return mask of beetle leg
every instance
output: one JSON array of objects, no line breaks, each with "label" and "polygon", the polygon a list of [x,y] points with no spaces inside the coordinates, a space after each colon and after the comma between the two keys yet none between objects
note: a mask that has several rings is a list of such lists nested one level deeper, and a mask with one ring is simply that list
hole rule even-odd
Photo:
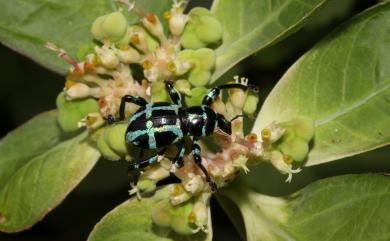
[{"label": "beetle leg", "polygon": [[168,81],[165,81],[166,88],[174,104],[181,106],[181,99],[180,95],[174,87],[172,81],[166,80]]},{"label": "beetle leg", "polygon": [[217,86],[211,89],[208,94],[204,97],[202,104],[210,106],[215,100],[219,95],[222,89],[229,89],[236,88],[241,89],[245,91],[248,89],[253,89],[251,90],[257,91],[257,87],[256,86],[239,84],[237,83],[233,83],[235,84],[226,84]]},{"label": "beetle leg", "polygon": [[181,168],[183,165],[184,164],[183,159],[185,151],[184,144],[184,140],[182,140],[178,145],[178,150],[179,150],[176,156],[173,160],[173,162],[177,168]]},{"label": "beetle leg", "polygon": [[134,171],[138,171],[141,169],[143,169],[148,166],[157,162],[159,156],[163,155],[166,150],[166,148],[165,148],[158,153],[158,154],[147,159],[142,159],[143,151],[141,151],[140,158],[141,160],[136,161],[130,164],[128,168],[129,174],[131,175]]},{"label": "beetle leg", "polygon": [[195,162],[202,171],[206,177],[206,181],[208,182],[212,192],[216,192],[217,191],[217,187],[216,185],[211,179],[208,173],[208,172],[201,162],[201,151],[200,147],[197,143],[198,140],[194,138],[193,140],[192,147],[192,153]]},{"label": "beetle leg", "polygon": [[125,111],[126,103],[132,103],[142,107],[143,106],[147,105],[148,103],[145,99],[139,96],[136,96],[126,95],[122,97],[119,110],[119,117],[120,118],[116,119],[111,115],[108,116],[107,119],[110,125],[111,124],[115,122],[123,121],[125,118]]}]

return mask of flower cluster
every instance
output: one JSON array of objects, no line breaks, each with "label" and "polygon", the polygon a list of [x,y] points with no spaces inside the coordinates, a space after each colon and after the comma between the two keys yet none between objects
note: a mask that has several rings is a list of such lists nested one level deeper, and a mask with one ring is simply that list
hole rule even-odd
[{"label": "flower cluster", "polygon": [[[72,66],[67,76],[64,91],[57,97],[58,121],[64,131],[72,132],[84,127],[88,129],[95,144],[105,158],[111,160],[133,160],[133,151],[125,142],[126,122],[108,126],[105,120],[109,115],[117,116],[121,99],[125,95],[140,96],[151,102],[170,101],[169,96],[165,89],[164,80],[172,80],[188,106],[200,105],[202,99],[208,91],[207,84],[209,84],[216,61],[215,51],[210,47],[219,45],[222,40],[222,26],[209,10],[200,7],[194,8],[186,15],[184,11],[185,1],[174,1],[171,9],[163,14],[170,31],[167,31],[157,15],[144,12],[136,6],[123,0],[129,11],[135,12],[139,17],[139,23],[130,26],[122,10],[98,17],[94,22],[91,31],[98,44],[90,44],[80,48],[78,61],[72,58],[63,50],[48,42],[47,47],[58,52],[59,56],[69,62]],[[232,121],[232,136],[217,130],[213,135],[215,143],[214,147],[202,141],[202,162],[219,189],[225,187],[240,171],[249,172],[247,165],[261,161],[270,161],[278,170],[289,175],[287,180],[291,181],[291,175],[300,169],[293,169],[293,163],[303,161],[307,155],[309,143],[313,135],[313,124],[311,120],[300,117],[284,123],[273,123],[259,133],[251,133],[245,136],[243,122],[240,117]],[[195,163],[191,155],[185,155],[183,168],[176,168],[169,159],[169,152],[176,151],[173,146],[166,156],[160,156],[157,163],[145,168],[141,173],[136,183],[132,183],[130,194],[137,194],[140,199],[143,193],[151,193],[155,191],[158,182],[172,174],[181,179],[180,183],[169,185],[166,198],[160,199],[151,215],[154,222],[158,225],[171,228],[180,234],[191,234],[202,230],[207,232],[209,221],[209,202],[212,192],[203,173]],[[233,89],[218,98],[211,107],[217,112],[224,115],[226,119],[232,119],[237,116],[254,114],[259,100],[255,92]],[[126,116],[131,116],[139,107],[129,103],[126,107]],[[248,79],[236,77],[231,81],[247,85]]]}]

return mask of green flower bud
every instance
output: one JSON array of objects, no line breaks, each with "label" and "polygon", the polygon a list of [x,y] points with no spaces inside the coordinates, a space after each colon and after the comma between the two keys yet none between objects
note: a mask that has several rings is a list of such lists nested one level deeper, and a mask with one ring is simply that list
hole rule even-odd
[{"label": "green flower bud", "polygon": [[132,63],[136,63],[140,58],[140,54],[134,49],[130,47],[127,48],[129,49],[123,50],[117,50],[116,53],[120,61],[120,62],[129,64]]},{"label": "green flower bud", "polygon": [[162,81],[154,81],[153,83],[152,81],[151,89],[152,99],[151,97],[152,102],[169,102],[170,98],[165,86],[165,83]]},{"label": "green flower bud", "polygon": [[139,50],[145,53],[152,51],[153,51],[159,46],[159,42],[152,37],[145,29],[140,26],[136,25],[132,25],[134,26],[130,26],[129,30],[131,38],[131,43]]},{"label": "green flower bud", "polygon": [[193,26],[189,25],[188,24],[185,28],[181,38],[181,43],[183,47],[183,48],[190,49],[197,49],[206,47],[206,44],[199,39]]},{"label": "green flower bud", "polygon": [[299,162],[303,161],[305,158],[309,150],[308,143],[304,140],[298,137],[290,141],[285,141],[281,143],[278,145],[278,149],[280,149],[283,153],[284,154],[291,156],[294,161]]},{"label": "green flower bud", "polygon": [[92,98],[83,99],[70,101],[67,101],[63,92],[61,92],[58,96],[56,100],[56,104],[58,109],[58,121],[61,128],[66,132],[71,132],[79,129],[78,122],[82,119],[88,114],[93,112],[97,112],[99,110],[98,105],[96,100]]},{"label": "green flower bud", "polygon": [[122,159],[120,158],[122,157],[115,153],[107,143],[104,136],[104,129],[100,129],[96,135],[97,135],[97,139],[96,144],[98,149],[103,156],[105,158],[112,161],[116,161]]},{"label": "green flower bud", "polygon": [[170,227],[172,217],[172,213],[173,211],[172,206],[169,202],[167,199],[159,201],[157,204],[156,203],[152,210],[152,222],[161,227]]},{"label": "green flower bud", "polygon": [[206,70],[198,69],[200,70],[195,70],[191,71],[188,77],[188,81],[194,86],[195,86],[199,87],[204,86],[209,82],[211,75],[210,71]]},{"label": "green flower bud", "polygon": [[191,10],[189,14],[189,19],[187,25],[186,25],[181,39],[181,43],[184,48],[191,49],[197,49],[205,47],[209,44],[214,43],[218,41],[222,38],[222,29],[221,25],[217,19],[212,15],[208,9],[199,7],[196,7]]},{"label": "green flower bud", "polygon": [[189,14],[192,16],[198,16],[211,15],[210,11],[206,8],[200,7],[195,7],[193,8],[192,8]]},{"label": "green flower bud", "polygon": [[95,49],[96,45],[92,43],[88,43],[80,46],[77,52],[77,59],[80,61],[84,60],[88,54],[91,54],[95,52]]},{"label": "green flower bud", "polygon": [[256,110],[258,105],[259,99],[259,97],[254,93],[249,93],[247,96],[243,109],[243,112],[250,115],[253,114]]},{"label": "green flower bud", "polygon": [[125,140],[125,133],[127,128],[127,124],[125,123],[120,123],[114,125],[108,126],[105,130],[104,135],[105,141],[112,150],[116,153],[121,156],[125,156],[128,152],[127,150],[127,146]]},{"label": "green flower bud", "polygon": [[184,79],[180,79],[175,82],[175,88],[180,92],[185,94],[186,95],[190,96],[192,94],[191,87],[190,83],[186,80]]},{"label": "green flower bud", "polygon": [[102,42],[107,41],[114,43],[122,39],[126,35],[128,27],[127,20],[125,16],[120,12],[114,12],[109,14],[99,17],[93,23],[91,31],[95,39],[96,39]]},{"label": "green flower bud", "polygon": [[167,199],[157,202],[153,208],[152,213],[152,221],[157,225],[161,227],[171,227],[176,233],[183,235],[188,235],[193,234],[194,229],[194,225],[189,222],[188,218],[193,208],[193,202],[189,201],[176,206],[173,206]]},{"label": "green flower bud", "polygon": [[208,91],[209,90],[204,87],[196,87],[191,90],[192,94],[191,96],[185,96],[185,100],[188,107],[201,105],[202,101],[204,97],[208,92]]},{"label": "green flower bud", "polygon": [[177,56],[178,59],[189,61],[193,67],[188,73],[188,81],[194,86],[205,86],[209,82],[211,75],[211,69],[215,67],[216,57],[214,51],[210,49],[206,48],[202,48],[197,50],[184,50],[180,52]]},{"label": "green flower bud", "polygon": [[153,180],[145,178],[141,179],[137,182],[137,188],[142,192],[148,193],[153,192],[156,188],[156,182]]},{"label": "green flower bud", "polygon": [[184,235],[189,235],[193,234],[196,226],[189,222],[189,217],[193,208],[193,200],[191,200],[173,207],[174,210],[173,215],[171,222],[171,226],[173,230],[179,234]]},{"label": "green flower bud", "polygon": [[215,67],[216,59],[215,51],[211,50],[213,49],[206,48],[202,48],[193,52],[192,56],[199,61],[199,67],[203,68],[201,69],[209,70],[213,69]]},{"label": "green flower bud", "polygon": [[315,128],[313,119],[312,119],[308,117],[304,117],[300,116],[291,120],[294,129],[297,136],[301,137],[304,140],[308,142],[310,142],[314,135]]},{"label": "green flower bud", "polygon": [[222,37],[222,29],[221,25],[218,20],[213,17],[209,16],[204,16],[200,17],[200,22],[195,29],[197,37],[198,35],[199,40],[205,43],[213,43],[219,41]]}]

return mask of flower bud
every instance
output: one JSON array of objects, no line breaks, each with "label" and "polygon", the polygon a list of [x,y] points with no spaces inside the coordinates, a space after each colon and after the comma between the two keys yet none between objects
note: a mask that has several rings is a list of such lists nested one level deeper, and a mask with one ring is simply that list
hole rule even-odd
[{"label": "flower bud", "polygon": [[202,16],[201,15],[200,20],[195,29],[196,33],[196,34],[201,41],[205,43],[213,43],[219,41],[222,37],[222,28],[220,23],[219,22],[215,17],[211,16]]},{"label": "flower bud", "polygon": [[192,175],[188,180],[184,181],[183,180],[184,188],[186,191],[191,193],[194,194],[202,191],[204,187],[204,182],[202,177],[198,175]]},{"label": "flower bud", "polygon": [[116,68],[119,64],[119,59],[116,55],[114,51],[106,46],[101,47],[103,48],[97,48],[96,50],[98,57],[100,60],[102,65],[107,68],[112,69]]},{"label": "flower bud", "polygon": [[315,128],[313,119],[312,119],[308,117],[299,116],[291,120],[294,129],[297,136],[301,137],[304,140],[308,142],[310,142],[314,135]]},{"label": "flower bud", "polygon": [[288,155],[291,156],[294,161],[299,162],[303,161],[305,158],[309,150],[308,143],[304,140],[299,137],[289,141],[285,141],[281,142],[278,146],[278,149],[282,151],[283,153]]},{"label": "flower bud", "polygon": [[87,127],[88,130],[95,130],[105,124],[105,121],[102,116],[99,112],[92,112],[94,113],[89,113],[86,117],[80,120],[78,124],[79,128],[84,126]]},{"label": "flower bud", "polygon": [[188,235],[193,234],[195,230],[192,224],[188,222],[188,218],[193,208],[193,201],[188,201],[179,205],[175,206],[171,205],[168,200],[164,199],[155,204],[152,210],[152,219],[153,223],[161,227],[170,227],[177,233],[183,235]]},{"label": "flower bud", "polygon": [[183,79],[178,79],[180,80],[175,81],[175,87],[179,92],[184,93],[184,94],[189,96],[192,95],[191,86],[189,82],[187,80]]},{"label": "flower bud", "polygon": [[116,53],[120,61],[120,62],[129,64],[138,62],[140,58],[140,54],[134,49],[130,47],[128,49],[124,50],[117,50]]},{"label": "flower bud", "polygon": [[128,26],[126,18],[121,12],[114,12],[112,13],[98,17],[93,23],[91,31],[95,39],[96,39],[102,42],[106,42],[114,43],[119,40],[123,38],[127,31]]},{"label": "flower bud", "polygon": [[184,31],[181,39],[181,43],[184,48],[191,49],[196,49],[206,47],[208,44],[218,42],[222,37],[222,29],[221,25],[217,19],[211,14],[209,10],[199,7],[197,7],[192,9],[189,13],[188,18],[188,22],[184,29]]},{"label": "flower bud", "polygon": [[161,41],[164,41],[165,39],[164,30],[163,32],[163,27],[159,19],[155,14],[149,13],[141,20],[143,24],[147,30]]},{"label": "flower bud", "polygon": [[69,100],[79,99],[84,98],[90,96],[90,87],[85,84],[81,83],[74,83],[74,84],[65,90],[66,99]]},{"label": "flower bud", "polygon": [[121,159],[121,157],[116,153],[115,153],[107,143],[104,137],[104,129],[99,130],[97,134],[97,139],[96,144],[98,149],[105,159],[106,158],[107,160],[116,161]]},{"label": "flower bud", "polygon": [[163,81],[155,81],[154,83],[153,81],[151,88],[152,98],[152,102],[169,102],[170,97],[166,89],[165,84]]},{"label": "flower bud", "polygon": [[195,51],[194,51],[192,56],[199,61],[199,67],[203,68],[201,69],[209,70],[213,69],[215,67],[216,59],[216,55],[214,50],[207,48],[202,48]]},{"label": "flower bud", "polygon": [[243,109],[243,112],[250,115],[255,113],[256,110],[258,106],[259,98],[255,93],[251,93],[251,92],[247,95]]},{"label": "flower bud", "polygon": [[206,205],[203,201],[198,201],[196,202],[195,202],[194,206],[191,212],[188,217],[190,223],[194,223],[197,227],[206,227],[208,223],[208,209]]},{"label": "flower bud", "polygon": [[153,223],[161,227],[170,227],[172,216],[172,207],[168,200],[163,199],[156,204],[155,205],[152,210],[152,219]]},{"label": "flower bud", "polygon": [[181,35],[184,29],[186,22],[187,24],[188,17],[187,15],[180,13],[176,13],[172,15],[169,20],[169,24],[170,32],[174,35],[178,36]]},{"label": "flower bud", "polygon": [[185,190],[182,184],[175,184],[170,187],[170,194],[171,192],[170,199],[172,205],[177,205],[181,203],[183,203],[190,199],[193,196]]},{"label": "flower bud", "polygon": [[105,141],[112,150],[116,153],[121,156],[125,156],[128,152],[127,147],[125,140],[125,135],[127,127],[127,123],[119,123],[114,125],[108,126],[105,130],[104,135]]},{"label": "flower bud", "polygon": [[247,95],[246,91],[245,91],[241,89],[236,89],[238,88],[229,90],[229,99],[233,106],[239,109],[243,109],[244,105],[246,101],[246,97]]},{"label": "flower bud", "polygon": [[185,96],[185,100],[188,107],[201,105],[202,102],[204,97],[208,92],[208,91],[209,90],[204,87],[196,87],[191,90],[191,96]]},{"label": "flower bud", "polygon": [[199,39],[196,33],[196,31],[194,27],[190,25],[187,25],[185,28],[183,33],[181,37],[181,43],[184,49],[197,49],[206,47],[206,44]]},{"label": "flower bud", "polygon": [[195,70],[191,71],[188,77],[188,81],[194,86],[199,87],[204,86],[209,82],[211,75],[210,71],[201,69],[197,69],[199,70]]},{"label": "flower bud", "polygon": [[194,224],[193,226],[190,222],[189,224],[188,218],[193,208],[193,203],[192,201],[188,201],[186,202],[181,204],[177,206],[174,206],[174,213],[173,217],[171,221],[171,226],[174,231],[179,234],[184,235],[190,235],[194,233],[195,229]]},{"label": "flower bud", "polygon": [[58,110],[58,122],[62,129],[66,132],[70,132],[79,129],[78,122],[88,114],[93,112],[97,112],[99,109],[96,100],[92,98],[84,99],[80,100],[68,101],[65,99],[65,95],[62,91],[57,98],[56,103]]},{"label": "flower bud", "polygon": [[142,179],[138,180],[137,185],[138,190],[142,191],[140,192],[148,193],[153,192],[156,188],[156,181],[151,179],[145,178],[140,178]]},{"label": "flower bud", "polygon": [[88,43],[80,46],[77,52],[77,59],[80,61],[85,60],[86,56],[95,52],[95,49],[96,45],[92,43]]}]

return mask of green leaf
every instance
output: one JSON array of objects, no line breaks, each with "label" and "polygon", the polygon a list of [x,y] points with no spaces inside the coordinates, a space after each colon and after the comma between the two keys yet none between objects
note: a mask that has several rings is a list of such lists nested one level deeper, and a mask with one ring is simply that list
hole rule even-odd
[{"label": "green leaf", "polygon": [[16,172],[33,158],[46,151],[60,142],[62,133],[57,123],[57,111],[49,111],[41,114],[35,117],[9,134],[0,141],[0,189],[2,189],[7,182]]},{"label": "green leaf", "polygon": [[388,213],[388,205],[390,201],[390,176],[367,174],[362,175],[349,175],[330,178],[318,181],[310,185],[288,197],[284,198],[271,197],[259,194],[249,189],[244,185],[237,184],[222,193],[234,202],[241,211],[245,225],[247,241],[272,241],[276,240],[295,241],[324,241],[328,240],[337,241],[351,240],[358,241],[389,240],[390,221]]},{"label": "green leaf", "polygon": [[275,43],[298,29],[309,16],[318,8],[327,1],[325,0],[286,0],[282,1],[274,0],[215,0],[211,9],[221,23],[223,28],[223,44],[216,50],[217,58],[216,69],[212,77],[212,81],[216,80],[223,74],[237,63],[250,55]]},{"label": "green leaf", "polygon": [[257,133],[263,128],[274,121],[285,121],[297,116],[308,116],[314,119],[316,128],[313,146],[309,154],[307,165],[312,165],[327,162],[360,153],[390,144],[390,130],[389,126],[390,116],[390,68],[388,68],[390,47],[390,2],[385,2],[355,17],[350,21],[321,42],[296,62],[281,79],[266,100],[257,118],[253,131]]},{"label": "green leaf", "polygon": [[159,190],[151,197],[143,198],[139,201],[135,196],[123,203],[111,211],[95,226],[88,239],[88,241],[125,241],[131,240],[144,241],[158,241],[162,240],[167,241],[212,241],[212,231],[211,229],[207,235],[201,232],[194,235],[182,236],[177,234],[169,228],[162,228],[152,223],[152,207],[160,200],[169,198],[169,193],[167,187],[164,188]]},{"label": "green leaf", "polygon": [[[19,0],[10,1],[6,0],[0,0],[0,4],[2,8],[2,13],[0,16],[0,39],[1,43],[31,58],[39,63],[43,66],[63,74],[67,72],[69,66],[65,61],[61,59],[53,52],[44,47],[45,43],[49,41],[66,50],[71,56],[75,58],[79,47],[83,44],[92,42],[92,36],[90,29],[95,18],[97,17],[117,10],[121,7],[126,12],[127,7],[115,0],[83,0],[85,1],[71,0],[64,1],[58,0],[37,0],[33,1]],[[131,2],[135,2],[137,7],[146,12],[154,12],[160,15],[172,5],[171,0],[140,0]],[[128,14],[128,19],[130,23],[134,23],[138,19],[133,12]]]},{"label": "green leaf", "polygon": [[[52,128],[53,112],[40,116],[28,123],[5,138],[1,143],[0,148],[1,152],[0,164],[5,170],[1,176],[2,181],[0,192],[0,231],[7,232],[17,232],[25,229],[42,219],[44,215],[50,211],[62,201],[67,195],[93,167],[100,155],[98,151],[91,147],[84,141],[87,135],[83,133],[78,136],[63,142],[58,141],[58,136],[54,136],[48,131]],[[6,164],[15,161],[18,165],[12,165],[9,171]],[[44,120],[45,116],[50,120]],[[8,149],[10,153],[5,153]]]}]

